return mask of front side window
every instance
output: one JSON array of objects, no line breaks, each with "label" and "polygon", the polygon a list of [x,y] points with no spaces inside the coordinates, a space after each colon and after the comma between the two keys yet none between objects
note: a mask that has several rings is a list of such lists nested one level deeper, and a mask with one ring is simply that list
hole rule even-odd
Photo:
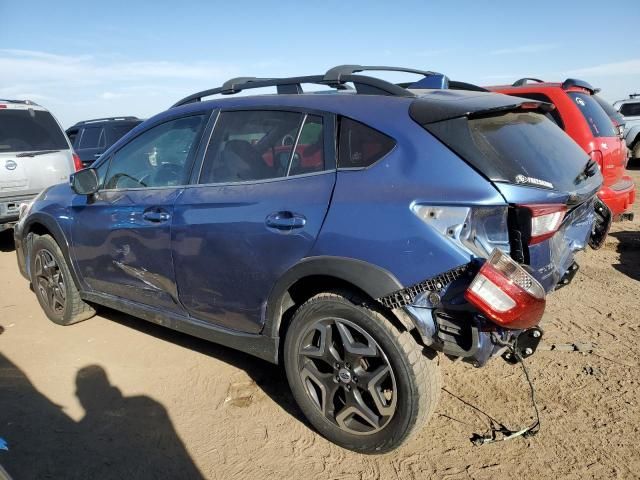
[{"label": "front side window", "polygon": [[104,147],[105,143],[103,127],[88,127],[83,129],[78,148],[81,149],[95,148]]},{"label": "front side window", "polygon": [[338,168],[364,168],[369,166],[376,162],[392,150],[395,145],[395,141],[386,135],[378,131],[359,122],[344,117],[340,120]]},{"label": "front side window", "polygon": [[588,94],[577,92],[569,92],[568,95],[573,100],[587,122],[594,137],[613,137],[617,136],[613,123],[607,114],[599,104]]},{"label": "front side window", "polygon": [[197,142],[206,121],[206,115],[195,115],[169,121],[151,128],[138,136],[115,153],[112,158],[103,184],[105,189],[124,189],[154,187],[165,187],[176,186],[184,184],[188,175],[188,160],[197,147]]},{"label": "front side window", "polygon": [[262,111],[229,111],[220,113],[216,126],[208,147],[199,183],[226,183],[265,180],[321,171],[325,169],[324,148],[323,117],[294,112],[260,110]]}]

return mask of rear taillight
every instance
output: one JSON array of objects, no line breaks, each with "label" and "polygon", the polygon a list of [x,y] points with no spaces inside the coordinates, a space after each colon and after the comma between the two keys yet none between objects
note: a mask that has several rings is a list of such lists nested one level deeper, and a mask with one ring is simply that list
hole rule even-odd
[{"label": "rear taillight", "polygon": [[601,171],[603,171],[603,156],[602,152],[598,150],[595,150],[591,152],[590,151],[589,155],[594,162],[596,162]]},{"label": "rear taillight", "polygon": [[74,152],[72,155],[74,164],[75,171],[83,170],[84,166],[79,156]]},{"label": "rear taillight", "polygon": [[465,292],[465,298],[486,316],[499,325],[511,328],[527,328],[538,324],[544,312],[545,306],[545,291],[538,281],[522,267],[506,254],[496,248],[481,268]]},{"label": "rear taillight", "polygon": [[536,204],[532,205],[522,205],[531,212],[531,229],[529,245],[539,243],[553,236],[562,224],[566,211],[566,206],[559,204]]}]

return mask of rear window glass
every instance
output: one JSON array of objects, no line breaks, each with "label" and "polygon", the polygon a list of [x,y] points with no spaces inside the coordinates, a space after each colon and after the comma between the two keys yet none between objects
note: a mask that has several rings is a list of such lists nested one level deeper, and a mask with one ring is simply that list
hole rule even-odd
[{"label": "rear window glass", "polygon": [[[550,98],[546,95],[539,93],[518,93],[516,94],[510,94],[510,95],[534,100],[549,103],[555,105]],[[553,108],[553,109],[545,114],[548,118],[555,122],[560,128],[564,129],[564,123],[559,113],[557,108]]]},{"label": "rear window glass", "polygon": [[338,168],[361,168],[370,166],[391,151],[395,145],[395,141],[386,135],[356,121],[346,118],[342,118],[340,122]]},{"label": "rear window glass", "polygon": [[51,150],[61,150],[69,148],[65,135],[51,114],[47,111],[33,110],[0,109],[0,152],[17,152]]},{"label": "rear window glass", "polygon": [[580,175],[589,159],[583,150],[554,123],[545,116],[538,113],[528,112],[510,112],[502,115],[472,119],[460,118],[426,125],[426,128],[450,148],[491,180],[544,188],[573,192],[578,188],[586,188],[585,182],[600,181],[599,175],[587,178]]},{"label": "rear window glass", "polygon": [[620,113],[625,116],[640,116],[640,102],[636,103],[627,103],[622,105],[620,109]]},{"label": "rear window glass", "polygon": [[613,137],[617,135],[612,122],[608,115],[598,103],[591,95],[577,92],[568,92],[569,97],[572,98],[579,109],[582,113],[590,128],[592,133],[596,137]]}]

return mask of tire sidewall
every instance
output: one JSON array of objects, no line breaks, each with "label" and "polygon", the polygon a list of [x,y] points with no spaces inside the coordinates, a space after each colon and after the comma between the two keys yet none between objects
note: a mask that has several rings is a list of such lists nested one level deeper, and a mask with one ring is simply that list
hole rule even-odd
[{"label": "tire sidewall", "polygon": [[[36,237],[33,243],[30,258],[30,268],[31,280],[38,302],[48,318],[53,322],[60,325],[67,325],[70,323],[72,314],[72,299],[75,292],[70,271],[59,247],[55,241],[48,235]],[[39,251],[46,249],[54,258],[63,275],[65,287],[65,305],[64,310],[61,314],[57,314],[42,300],[35,276],[35,260]]]},{"label": "tire sidewall", "polygon": [[[293,395],[304,414],[323,436],[343,447],[363,453],[380,453],[390,450],[402,442],[417,420],[420,400],[419,393],[406,354],[393,336],[388,332],[389,325],[381,325],[381,321],[368,314],[366,308],[358,307],[339,297],[324,299],[304,305],[297,312],[287,332],[284,355],[286,373]],[[397,394],[396,410],[392,419],[382,430],[368,435],[358,435],[347,432],[328,421],[311,401],[299,376],[299,358],[297,354],[302,337],[309,325],[323,318],[329,317],[348,320],[362,328],[373,337],[385,354],[393,370],[396,382]]]}]

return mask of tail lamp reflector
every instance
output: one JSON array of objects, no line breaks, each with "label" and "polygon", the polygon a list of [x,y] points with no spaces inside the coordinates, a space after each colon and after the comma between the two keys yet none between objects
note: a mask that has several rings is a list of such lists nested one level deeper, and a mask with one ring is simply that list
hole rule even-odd
[{"label": "tail lamp reflector", "polygon": [[72,155],[74,164],[75,171],[78,171],[83,169],[84,167],[82,162],[79,156],[74,152]]},{"label": "tail lamp reflector", "polygon": [[540,204],[538,205],[524,205],[524,207],[530,210],[532,216],[531,221],[531,234],[529,244],[535,244],[543,241],[553,236],[560,227],[566,213],[566,206],[559,204]]},{"label": "tail lamp reflector", "polygon": [[546,292],[537,280],[521,266],[500,250],[495,249],[482,267],[465,292],[465,298],[485,315],[497,324],[511,328],[527,328],[538,324],[544,312]]}]

